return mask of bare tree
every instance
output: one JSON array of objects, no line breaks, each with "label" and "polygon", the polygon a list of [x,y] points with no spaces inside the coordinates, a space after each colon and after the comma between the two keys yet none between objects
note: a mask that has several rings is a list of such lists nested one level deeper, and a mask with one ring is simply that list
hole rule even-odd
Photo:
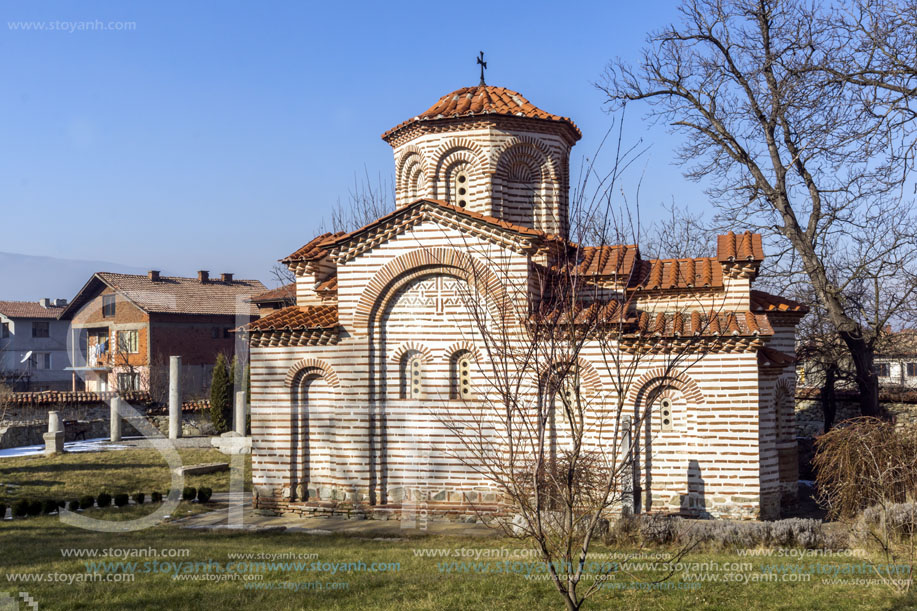
[{"label": "bare tree", "polygon": [[841,52],[842,41],[819,10],[796,0],[687,0],[681,5],[682,21],[649,36],[647,45],[636,67],[618,60],[609,67],[600,85],[615,106],[642,99],[649,103],[651,115],[687,136],[679,157],[691,179],[708,181],[708,191],[719,208],[718,220],[758,227],[766,235],[797,283],[804,279],[849,354],[864,416],[878,414],[878,384],[873,365],[874,345],[880,329],[875,323],[889,313],[864,310],[858,296],[874,300],[875,291],[862,291],[876,272],[896,274],[903,281],[882,295],[892,303],[906,303],[914,294],[915,229],[909,203],[900,198],[903,170],[883,153],[885,121],[860,104],[859,92],[820,68]]},{"label": "bare tree", "polygon": [[[568,610],[579,609],[611,578],[611,571],[587,575],[587,560],[594,543],[608,529],[610,517],[639,509],[641,485],[649,488],[653,441],[667,416],[658,401],[673,389],[675,377],[718,348],[722,337],[707,331],[720,324],[722,304],[708,294],[668,304],[667,313],[651,315],[638,309],[638,293],[632,288],[641,275],[640,265],[631,265],[636,249],[622,245],[636,242],[634,215],[613,203],[614,184],[633,149],[618,155],[615,170],[598,180],[594,196],[577,198],[571,208],[572,236],[607,236],[611,241],[584,246],[581,240],[557,240],[547,247],[546,259],[521,275],[500,250],[466,241],[454,247],[474,255],[476,263],[462,298],[471,321],[465,340],[476,347],[479,387],[471,390],[458,378],[452,397],[468,401],[460,410],[451,401],[432,413],[449,430],[459,449],[452,455],[495,487],[514,515],[510,519],[479,511],[482,519],[508,536],[523,540],[533,546]],[[662,372],[650,388],[637,389],[641,375],[650,369]],[[488,288],[493,286],[494,273],[507,293],[497,298]],[[595,371],[602,371],[602,384],[595,385]],[[673,551],[673,559],[681,557],[689,548]],[[642,393],[637,403],[632,403],[634,392]]]}]

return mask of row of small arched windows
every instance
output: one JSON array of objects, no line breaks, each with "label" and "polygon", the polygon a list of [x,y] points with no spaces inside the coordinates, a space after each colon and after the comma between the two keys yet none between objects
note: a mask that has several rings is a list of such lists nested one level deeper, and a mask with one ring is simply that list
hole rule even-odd
[{"label": "row of small arched windows", "polygon": [[[401,399],[418,399],[422,397],[424,381],[424,368],[421,354],[416,351],[409,351],[402,357],[401,364],[400,378],[401,382],[400,395]],[[469,399],[471,395],[471,372],[472,354],[467,350],[460,350],[452,355],[450,359],[450,399]]]}]

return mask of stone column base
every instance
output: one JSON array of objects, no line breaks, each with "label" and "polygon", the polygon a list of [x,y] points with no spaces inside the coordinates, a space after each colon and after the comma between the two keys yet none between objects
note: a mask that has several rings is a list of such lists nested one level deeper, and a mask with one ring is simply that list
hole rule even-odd
[{"label": "stone column base", "polygon": [[62,430],[57,432],[51,432],[43,434],[43,438],[45,443],[45,449],[44,454],[48,456],[64,452],[64,433]]}]

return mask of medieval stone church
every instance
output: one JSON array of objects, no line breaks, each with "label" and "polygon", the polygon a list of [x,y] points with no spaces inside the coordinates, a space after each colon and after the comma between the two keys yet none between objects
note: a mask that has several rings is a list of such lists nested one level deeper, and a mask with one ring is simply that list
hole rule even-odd
[{"label": "medieval stone church", "polygon": [[[499,509],[502,497],[495,484],[460,456],[455,430],[436,416],[459,408],[474,411],[488,399],[487,355],[466,295],[478,290],[483,298],[537,309],[539,270],[554,269],[556,252],[569,252],[569,158],[582,133],[570,119],[543,111],[515,91],[483,84],[448,93],[427,110],[381,135],[394,148],[396,210],[353,232],[320,235],[282,260],[296,276],[296,305],[280,309],[250,324],[252,461],[256,508],[298,513],[347,507],[393,515],[422,498],[425,512],[460,513],[484,506]],[[611,300],[625,299],[635,332],[652,332],[658,337],[714,336],[714,347],[683,369],[665,373],[652,357],[640,365],[624,399],[627,409],[648,415],[643,453],[634,492],[634,509],[719,517],[770,518],[795,496],[797,475],[794,415],[794,333],[806,308],[790,300],[751,289],[764,256],[759,235],[747,233],[719,235],[717,256],[689,259],[644,259],[634,244],[576,248],[579,270]],[[612,371],[589,345],[579,356],[584,392],[598,398],[593,405],[599,412],[614,405]],[[665,392],[646,393],[665,377]]]}]

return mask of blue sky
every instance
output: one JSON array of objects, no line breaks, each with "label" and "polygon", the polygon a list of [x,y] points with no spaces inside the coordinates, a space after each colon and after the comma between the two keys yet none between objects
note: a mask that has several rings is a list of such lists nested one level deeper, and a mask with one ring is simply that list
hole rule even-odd
[{"label": "blue sky", "polygon": [[[74,259],[102,260],[185,275],[204,268],[270,281],[270,265],[312,237],[328,207],[351,188],[355,174],[392,175],[392,151],[379,137],[383,131],[431,106],[442,94],[477,82],[476,53],[484,49],[489,65],[487,83],[517,90],[542,109],[573,118],[585,135],[574,149],[574,162],[594,153],[611,120],[594,85],[610,58],[635,58],[646,32],[676,18],[674,2],[507,3],[304,3],[46,2],[5,2],[0,9],[0,251]],[[643,169],[642,214],[647,215],[673,199],[703,211],[702,188],[685,180],[673,162],[676,139],[642,121],[641,112],[628,110],[627,141],[641,138],[653,147],[623,187],[632,192]],[[15,22],[86,22],[134,22],[128,31],[23,31]],[[16,294],[15,275],[6,270],[2,298],[35,296]]]}]

